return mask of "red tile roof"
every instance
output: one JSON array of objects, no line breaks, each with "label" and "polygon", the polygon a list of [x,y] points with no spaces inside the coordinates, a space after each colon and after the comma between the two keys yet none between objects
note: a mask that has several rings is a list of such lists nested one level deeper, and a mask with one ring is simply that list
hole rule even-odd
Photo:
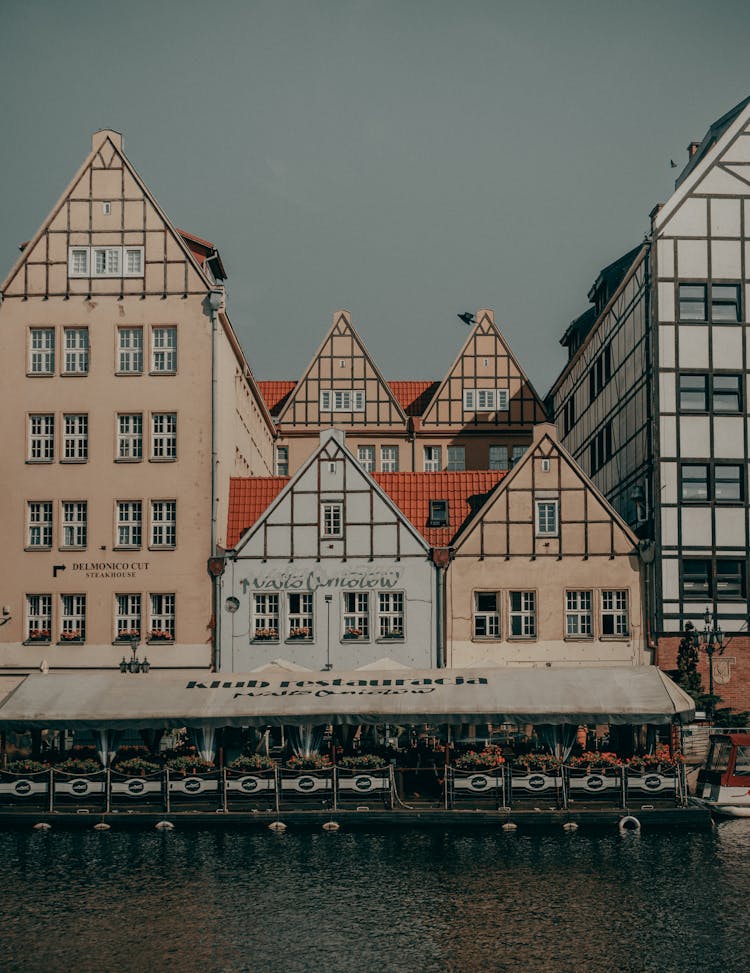
[{"label": "red tile roof", "polygon": [[235,547],[244,532],[255,523],[280,492],[289,480],[289,477],[280,476],[272,477],[230,477],[229,505],[227,531],[227,549]]},{"label": "red tile roof", "polygon": [[259,381],[257,384],[269,410],[272,415],[278,415],[290,394],[297,384],[295,381]]},{"label": "red tile roof", "polygon": [[416,416],[421,416],[431,399],[440,383],[425,381],[389,381],[388,383],[394,395],[407,415]]},{"label": "red tile roof", "polygon": [[[437,473],[412,472],[396,473],[374,473],[374,478],[432,547],[446,547],[465,522],[485,501],[489,492],[506,476],[505,471],[446,471]],[[449,500],[449,528],[428,527],[431,500]]]}]

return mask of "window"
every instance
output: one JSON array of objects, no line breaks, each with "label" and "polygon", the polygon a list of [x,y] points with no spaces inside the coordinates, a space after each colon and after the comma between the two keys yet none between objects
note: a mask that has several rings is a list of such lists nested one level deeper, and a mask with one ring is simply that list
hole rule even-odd
[{"label": "window", "polygon": [[404,597],[403,592],[378,592],[378,637],[382,639],[404,639]]},{"label": "window", "polygon": [[54,458],[54,414],[31,414],[29,418],[29,435],[28,458],[30,462],[52,462]]},{"label": "window", "polygon": [[321,525],[322,529],[321,534],[322,537],[343,537],[343,532],[342,526],[343,522],[343,504],[338,502],[325,502],[321,504]]},{"label": "window", "polygon": [[289,476],[289,446],[276,446],[275,455],[276,476]]},{"label": "window", "polygon": [[592,591],[582,590],[580,591],[566,591],[566,637],[573,638],[590,638],[592,634]]},{"label": "window", "polygon": [[117,418],[117,460],[142,460],[142,414],[119,414]]},{"label": "window", "polygon": [[143,277],[143,247],[138,247],[133,248],[125,247],[125,277]]},{"label": "window", "polygon": [[611,350],[610,345],[607,345],[594,363],[589,374],[589,380],[590,402],[593,402],[611,378]]},{"label": "window", "polygon": [[489,638],[496,639],[500,637],[499,593],[486,591],[482,592],[476,591],[474,595],[473,634],[475,638]]},{"label": "window", "polygon": [[712,466],[708,464],[683,463],[681,467],[681,501],[706,502],[713,500],[718,503],[741,502],[744,496],[743,468],[735,464],[716,463]]},{"label": "window", "polygon": [[122,247],[93,247],[92,250],[93,276],[121,276]]},{"label": "window", "polygon": [[704,374],[681,374],[679,378],[679,408],[682,413],[702,413],[711,410],[716,413],[727,414],[736,414],[742,412],[742,376],[737,374],[719,374],[715,373],[711,376]]},{"label": "window", "polygon": [[740,413],[742,408],[742,380],[740,375],[722,375],[714,374],[712,384],[712,404],[714,412],[727,413]]},{"label": "window", "polygon": [[371,445],[358,446],[358,461],[363,470],[369,473],[375,472],[375,447]]},{"label": "window", "polygon": [[118,332],[118,357],[117,372],[123,374],[140,374],[143,370],[143,327],[119,327]]},{"label": "window", "polygon": [[173,641],[175,637],[175,593],[152,593],[150,597],[150,626],[148,634],[149,641]]},{"label": "window", "polygon": [[707,501],[709,497],[709,467],[705,464],[683,464],[681,468],[681,500],[686,501]]},{"label": "window", "polygon": [[278,640],[279,626],[279,596],[276,592],[272,594],[253,594],[253,640]]},{"label": "window", "polygon": [[463,410],[469,412],[484,412],[509,411],[509,393],[507,388],[488,389],[484,388],[464,388],[463,393]]},{"label": "window", "polygon": [[63,453],[61,461],[66,462],[82,462],[88,460],[88,414],[63,414]]},{"label": "window", "polygon": [[365,410],[365,395],[364,390],[344,389],[340,390],[321,390],[320,395],[320,409],[325,412],[354,411],[360,412]]},{"label": "window", "polygon": [[27,503],[27,544],[29,548],[40,549],[49,549],[52,545],[52,533],[53,505],[52,501],[32,501]]},{"label": "window", "polygon": [[511,453],[511,467],[514,467],[516,464],[522,457],[526,451],[527,446],[513,446]]},{"label": "window", "polygon": [[542,537],[558,537],[558,500],[537,500],[535,503],[535,515],[536,535]]},{"label": "window", "polygon": [[116,505],[116,513],[117,517],[115,546],[119,548],[140,548],[142,541],[142,501],[118,501]]},{"label": "window", "polygon": [[64,375],[87,375],[89,370],[89,341],[88,328],[64,328]]},{"label": "window", "polygon": [[741,319],[740,288],[739,284],[717,284],[713,283],[710,288],[711,294],[711,322],[738,323]]},{"label": "window", "polygon": [[344,628],[343,638],[348,640],[361,639],[369,639],[369,592],[344,592],[343,596],[344,604],[344,614],[343,618]]},{"label": "window", "polygon": [[31,328],[29,336],[29,375],[53,375],[55,368],[55,328]]},{"label": "window", "polygon": [[176,439],[176,434],[177,417],[175,413],[153,413],[152,418],[152,459],[172,460],[177,458]]},{"label": "window", "polygon": [[87,501],[62,501],[62,530],[61,547],[68,548],[85,548],[87,541]]},{"label": "window", "polygon": [[381,446],[380,450],[381,464],[381,472],[398,472],[399,468],[399,446]]},{"label": "window", "polygon": [[288,593],[288,611],[289,639],[312,640],[314,636],[313,621],[313,593]]},{"label": "window", "polygon": [[69,277],[87,277],[89,273],[89,249],[85,247],[77,248],[72,246],[69,250]]},{"label": "window", "polygon": [[161,374],[171,374],[177,372],[177,329],[174,325],[165,327],[153,327],[152,332],[152,353],[151,372]]},{"label": "window", "polygon": [[707,318],[706,310],[707,306],[706,298],[707,288],[705,284],[679,284],[679,320],[685,322],[705,322]]},{"label": "window", "polygon": [[681,412],[708,412],[708,376],[704,374],[681,374],[679,378],[679,407]]},{"label": "window", "polygon": [[133,638],[140,638],[141,632],[141,594],[116,594],[115,639],[124,641]]},{"label": "window", "polygon": [[686,558],[682,563],[682,596],[687,601],[702,601],[708,598],[715,600],[729,599],[736,600],[745,596],[745,562],[731,558]]},{"label": "window", "polygon": [[49,642],[51,638],[52,618],[52,596],[48,594],[26,594],[26,637],[28,641],[37,642]]},{"label": "window", "polygon": [[628,603],[628,592],[624,590],[602,590],[601,595],[601,636],[629,637]]},{"label": "window", "polygon": [[449,501],[444,499],[429,500],[429,514],[428,527],[445,527],[449,526]]},{"label": "window", "polygon": [[575,423],[575,409],[574,398],[571,396],[564,404],[562,412],[563,422],[563,435],[567,437]]},{"label": "window", "polygon": [[612,441],[612,430],[611,421],[596,434],[590,444],[589,451],[590,470],[592,475],[597,472],[611,459],[613,454]]},{"label": "window", "polygon": [[489,445],[489,470],[507,470],[509,467],[509,454],[507,446],[499,445]]},{"label": "window", "polygon": [[442,469],[441,451],[441,447],[437,446],[424,446],[424,472],[438,472]]},{"label": "window", "polygon": [[450,471],[461,471],[465,470],[465,446],[448,446],[447,451],[447,469]]},{"label": "window", "polygon": [[510,591],[509,596],[509,632],[510,638],[526,638],[531,639],[536,637],[536,596],[534,591]]},{"label": "window", "polygon": [[61,629],[60,638],[62,642],[71,641],[83,642],[86,637],[86,594],[62,594],[61,599]]},{"label": "window", "polygon": [[176,544],[176,500],[158,500],[151,502],[151,547],[174,548]]}]

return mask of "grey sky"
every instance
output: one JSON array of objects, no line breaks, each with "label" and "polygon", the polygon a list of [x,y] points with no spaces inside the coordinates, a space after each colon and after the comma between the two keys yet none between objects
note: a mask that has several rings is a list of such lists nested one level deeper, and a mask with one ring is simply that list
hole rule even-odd
[{"label": "grey sky", "polygon": [[106,126],[124,132],[126,151],[175,224],[218,243],[227,266],[231,317],[258,378],[297,378],[330,324],[333,311],[345,306],[387,378],[442,378],[466,334],[455,313],[489,306],[539,392],[544,394],[565,359],[557,340],[570,319],[586,308],[586,293],[598,270],[642,239],[653,204],[666,198],[689,140],[701,137],[709,123],[750,93],[747,49],[750,3],[679,0],[542,0],[511,3],[476,0],[268,0],[133,0],[118,4],[0,0],[0,78],[4,104],[0,162],[0,278],[16,259],[16,245],[34,232],[88,150],[91,131]]}]

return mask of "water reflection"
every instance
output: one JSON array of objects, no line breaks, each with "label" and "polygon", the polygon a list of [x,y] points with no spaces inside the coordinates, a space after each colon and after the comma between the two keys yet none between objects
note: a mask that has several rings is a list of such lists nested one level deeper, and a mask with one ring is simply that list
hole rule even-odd
[{"label": "water reflection", "polygon": [[466,834],[423,832],[373,834],[216,831],[156,833],[14,833],[0,835],[0,893],[4,915],[0,968],[6,973],[55,973],[59,971],[250,971],[254,973],[434,971],[594,972],[598,971],[744,973],[750,965],[741,948],[746,896],[750,889],[750,821],[723,824],[711,834],[626,836]]}]

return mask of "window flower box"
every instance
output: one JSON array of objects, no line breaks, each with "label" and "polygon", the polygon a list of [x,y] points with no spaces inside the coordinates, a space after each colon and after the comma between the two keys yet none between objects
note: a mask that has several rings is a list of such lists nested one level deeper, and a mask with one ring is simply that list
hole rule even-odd
[{"label": "window flower box", "polygon": [[253,641],[278,641],[278,629],[272,628],[267,628],[265,629],[256,629],[253,635]]},{"label": "window flower box", "polygon": [[49,643],[51,639],[51,634],[49,630],[36,629],[32,629],[29,633],[26,641],[32,643]]},{"label": "window flower box", "polygon": [[364,633],[362,629],[356,628],[347,628],[344,633],[343,638],[345,640],[364,640]]},{"label": "window flower box", "polygon": [[403,631],[387,631],[379,635],[379,640],[403,640],[404,636]]},{"label": "window flower box", "polygon": [[153,629],[148,632],[147,638],[148,642],[174,642],[174,633],[167,630]]},{"label": "window flower box", "polygon": [[131,630],[122,630],[117,633],[115,641],[120,643],[125,642],[131,642],[135,639],[140,639],[140,629],[133,629]]},{"label": "window flower box", "polygon": [[288,641],[312,641],[312,630],[306,626],[301,628],[291,628],[289,632]]},{"label": "window flower box", "polygon": [[84,641],[83,636],[80,630],[68,630],[60,633],[60,643],[81,643]]}]

